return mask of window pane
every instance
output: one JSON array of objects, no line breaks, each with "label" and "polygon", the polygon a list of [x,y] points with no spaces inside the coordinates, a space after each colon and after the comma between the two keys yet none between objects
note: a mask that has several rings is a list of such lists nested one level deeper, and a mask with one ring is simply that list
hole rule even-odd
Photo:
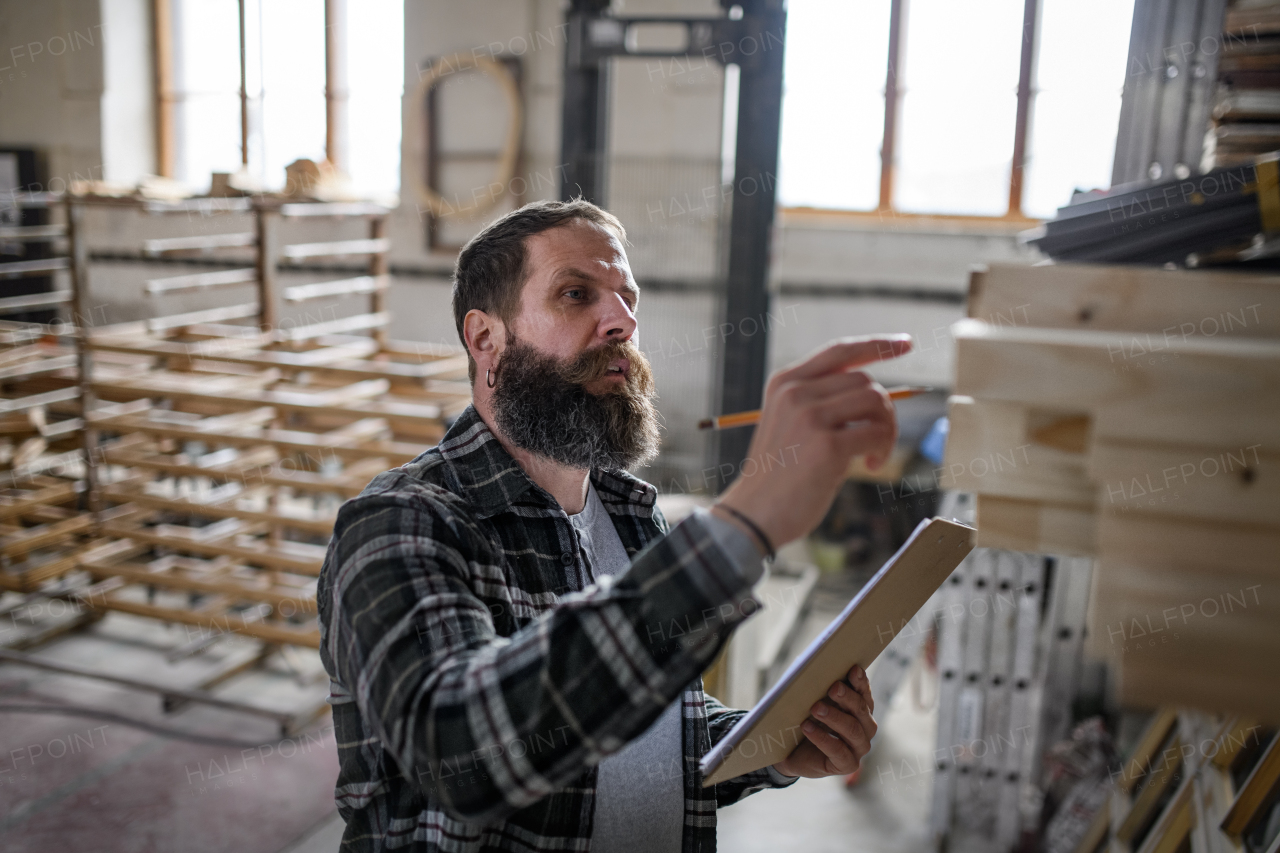
[{"label": "window pane", "polygon": [[[270,0],[261,4],[261,35],[263,157],[262,174],[267,187],[282,187],[285,180],[284,167],[300,157],[320,161],[325,158],[325,29],[323,0]],[[359,15],[358,4],[352,4],[349,15]]]},{"label": "window pane", "polygon": [[788,11],[779,176],[779,198],[781,205],[863,209],[875,209],[879,200],[880,153],[884,116],[883,88],[885,80],[889,26],[889,0],[791,0]]},{"label": "window pane", "polygon": [[174,64],[174,84],[178,97],[174,111],[175,145],[175,178],[200,191],[208,189],[212,171],[235,172],[241,164],[240,133],[238,5],[236,0],[181,0],[173,5],[175,49]]},{"label": "window pane", "polygon": [[362,0],[349,7],[348,85],[350,93],[348,111],[349,171],[356,191],[377,196],[393,195],[399,192],[402,125],[401,115],[404,80],[404,0]]},{"label": "window pane", "polygon": [[1022,40],[1023,0],[910,0],[904,38],[905,84],[896,165],[894,203],[898,210],[927,213],[1001,215],[1006,212],[1016,110],[1016,97]]},{"label": "window pane", "polygon": [[1110,185],[1134,0],[1043,0],[1037,73],[1038,92],[1032,110],[1024,188],[1024,211],[1030,216],[1051,217],[1057,208],[1069,202],[1073,188],[1104,188]]}]

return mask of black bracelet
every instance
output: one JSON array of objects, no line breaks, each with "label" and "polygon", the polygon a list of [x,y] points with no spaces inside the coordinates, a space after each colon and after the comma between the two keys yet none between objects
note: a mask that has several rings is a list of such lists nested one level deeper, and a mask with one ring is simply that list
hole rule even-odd
[{"label": "black bracelet", "polygon": [[751,520],[748,516],[728,505],[721,503],[714,504],[714,506],[728,512],[743,523],[748,528],[764,547],[767,553],[766,559],[773,559],[776,555],[775,550],[767,536],[760,527]]}]

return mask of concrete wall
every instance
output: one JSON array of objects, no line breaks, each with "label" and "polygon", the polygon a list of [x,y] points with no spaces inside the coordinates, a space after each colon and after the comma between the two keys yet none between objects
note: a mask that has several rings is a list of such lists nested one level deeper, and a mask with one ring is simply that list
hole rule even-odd
[{"label": "concrete wall", "polygon": [[54,189],[65,188],[67,182],[77,177],[101,179],[103,172],[100,102],[103,94],[103,29],[98,0],[6,0],[0,4],[0,145],[38,148],[47,152],[47,179]]}]

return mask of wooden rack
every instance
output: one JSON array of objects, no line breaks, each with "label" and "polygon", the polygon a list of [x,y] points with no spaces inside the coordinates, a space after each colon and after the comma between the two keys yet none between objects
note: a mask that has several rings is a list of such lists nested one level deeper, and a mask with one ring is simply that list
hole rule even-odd
[{"label": "wooden rack", "polygon": [[[12,488],[0,490],[0,589],[72,602],[82,616],[65,623],[65,631],[115,612],[187,626],[192,654],[235,634],[258,642],[258,652],[194,686],[152,685],[172,707],[192,700],[227,706],[209,690],[248,667],[318,647],[315,586],[338,507],[382,471],[409,461],[443,437],[446,421],[470,403],[465,357],[459,349],[389,340],[387,209],[371,204],[321,204],[267,198],[193,199],[180,202],[89,196],[42,199],[66,211],[67,226],[48,230],[48,239],[67,237],[70,252],[57,266],[70,272],[71,286],[47,296],[0,300],[0,314],[46,305],[69,306],[83,318],[93,289],[87,223],[104,210],[119,216],[196,217],[215,212],[237,222],[226,233],[155,237],[137,247],[142,257],[222,259],[252,251],[252,259],[221,270],[155,277],[141,284],[142,301],[194,294],[215,306],[126,323],[66,326],[60,340],[24,324],[0,324],[0,439],[43,428],[48,448],[33,444],[0,460],[0,472],[11,471]],[[293,222],[363,220],[366,237],[286,244],[281,233]],[[282,268],[367,258],[363,274],[280,288],[277,277]],[[367,297],[368,310],[353,315],[292,323],[279,308],[345,297]],[[78,673],[121,682],[117,674],[87,670]],[[311,719],[311,709],[288,720]]]}]

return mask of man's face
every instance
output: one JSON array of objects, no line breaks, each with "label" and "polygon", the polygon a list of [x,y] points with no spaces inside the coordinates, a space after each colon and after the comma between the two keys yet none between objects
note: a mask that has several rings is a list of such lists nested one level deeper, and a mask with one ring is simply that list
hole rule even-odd
[{"label": "man's face", "polygon": [[522,291],[520,310],[508,325],[491,400],[493,414],[504,435],[518,447],[574,468],[618,470],[648,461],[657,453],[659,438],[650,365],[633,341],[636,324],[633,312],[638,294],[622,248],[612,233],[585,222],[579,221],[532,237],[527,246],[528,279]]},{"label": "man's face", "polygon": [[[510,332],[542,353],[565,363],[588,350],[613,342],[635,341],[637,325],[634,313],[639,294],[622,245],[613,232],[584,220],[576,220],[530,237],[526,244],[526,270],[530,272],[521,293],[519,310],[510,325]],[[631,365],[621,356],[606,375],[585,384],[586,390],[597,394],[624,384]]]}]

